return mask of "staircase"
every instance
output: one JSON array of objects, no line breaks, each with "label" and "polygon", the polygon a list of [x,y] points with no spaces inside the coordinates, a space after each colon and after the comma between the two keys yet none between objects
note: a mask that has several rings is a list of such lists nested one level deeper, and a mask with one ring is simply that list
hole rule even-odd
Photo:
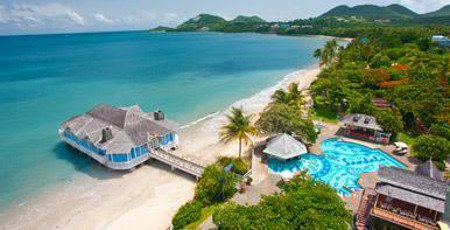
[{"label": "staircase", "polygon": [[366,188],[365,190],[364,188],[361,198],[358,210],[356,222],[356,228],[359,230],[365,230],[366,226],[370,213],[375,201],[375,196],[372,189],[370,189]]},{"label": "staircase", "polygon": [[165,163],[171,166],[172,169],[178,169],[194,176],[198,179],[199,178],[200,178],[203,172],[204,168],[205,167],[201,165],[192,161],[193,160],[186,159],[180,156],[162,149],[158,148],[159,149],[155,149],[151,152],[150,157]]}]

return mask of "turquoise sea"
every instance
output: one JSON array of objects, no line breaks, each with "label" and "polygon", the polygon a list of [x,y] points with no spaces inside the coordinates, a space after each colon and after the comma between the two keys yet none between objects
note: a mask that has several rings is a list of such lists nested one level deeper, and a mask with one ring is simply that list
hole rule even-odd
[{"label": "turquoise sea", "polygon": [[4,210],[59,183],[70,183],[77,172],[91,175],[109,172],[84,156],[75,153],[59,141],[57,131],[59,124],[70,117],[88,110],[96,104],[104,102],[119,106],[138,104],[147,112],[162,108],[168,117],[183,125],[225,108],[235,101],[252,95],[274,84],[292,71],[308,67],[315,63],[311,53],[326,42],[325,38],[290,37],[250,34],[190,33],[151,33],[142,31],[135,32],[96,33],[0,37],[0,210]]}]

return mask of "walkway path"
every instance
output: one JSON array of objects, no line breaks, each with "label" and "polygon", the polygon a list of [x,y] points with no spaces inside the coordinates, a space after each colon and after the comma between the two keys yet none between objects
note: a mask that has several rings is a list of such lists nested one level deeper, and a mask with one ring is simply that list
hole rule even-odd
[{"label": "walkway path", "polygon": [[194,176],[198,179],[202,174],[204,170],[204,166],[194,162],[193,160],[183,158],[181,156],[162,149],[155,149],[157,150],[151,152],[150,157],[156,159],[165,163],[171,166],[172,170],[176,168]]}]

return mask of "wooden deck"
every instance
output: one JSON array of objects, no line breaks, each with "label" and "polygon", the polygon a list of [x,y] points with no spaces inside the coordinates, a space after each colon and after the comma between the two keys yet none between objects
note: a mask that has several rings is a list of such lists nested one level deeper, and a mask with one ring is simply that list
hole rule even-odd
[{"label": "wooden deck", "polygon": [[390,211],[386,210],[376,207],[374,207],[373,209],[372,207],[371,215],[372,215],[379,218],[393,223],[409,229],[426,230],[435,230],[439,229],[437,225],[432,225],[417,221],[417,220],[413,219],[400,215],[397,214]]}]

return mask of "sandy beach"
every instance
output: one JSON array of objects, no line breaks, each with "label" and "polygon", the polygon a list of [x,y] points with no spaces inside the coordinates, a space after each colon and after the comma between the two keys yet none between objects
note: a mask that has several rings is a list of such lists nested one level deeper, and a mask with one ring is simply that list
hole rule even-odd
[{"label": "sandy beach", "polygon": [[[68,183],[29,201],[4,214],[0,214],[0,229],[159,229],[165,229],[169,227],[171,218],[181,205],[193,198],[195,185],[195,178],[179,171],[171,171],[170,167],[159,162],[153,161],[127,173],[112,173],[109,177],[101,178],[84,175],[74,183]],[[180,147],[178,152],[184,156],[205,165],[212,163],[221,155],[232,156],[237,156],[237,142],[226,145],[219,143],[217,131],[226,121],[225,115],[229,109],[226,109],[185,127],[180,132]],[[279,83],[252,96],[233,103],[230,107],[242,107],[246,114],[259,114],[270,101],[270,97],[274,91],[280,88],[286,88],[291,82],[298,82],[301,89],[306,89],[313,82],[320,71],[319,66],[312,66],[311,68],[294,72],[288,75]]]}]

